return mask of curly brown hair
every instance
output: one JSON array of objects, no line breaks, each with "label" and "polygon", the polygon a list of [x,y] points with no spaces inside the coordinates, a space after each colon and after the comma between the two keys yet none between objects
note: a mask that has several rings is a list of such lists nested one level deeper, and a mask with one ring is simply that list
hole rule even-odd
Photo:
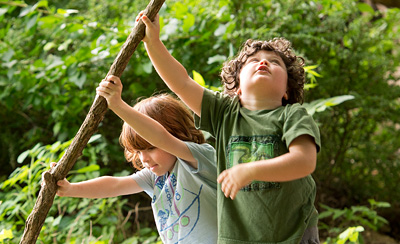
[{"label": "curly brown hair", "polygon": [[250,39],[246,41],[238,55],[231,60],[224,63],[221,73],[222,81],[225,93],[232,97],[236,95],[236,92],[240,85],[240,81],[239,76],[241,69],[249,57],[261,50],[272,51],[278,54],[284,62],[286,66],[288,77],[287,86],[288,100],[282,98],[282,105],[297,103],[303,103],[304,97],[305,72],[303,67],[304,65],[304,58],[295,55],[292,46],[291,42],[284,38],[274,38],[274,39],[267,41],[254,40]]},{"label": "curly brown hair", "polygon": [[[159,122],[169,133],[183,141],[189,141],[201,144],[206,142],[203,133],[199,130],[195,128],[193,116],[192,114],[184,104],[170,94],[162,93],[145,99],[143,98],[139,98],[133,108]],[[139,170],[143,169],[143,165],[140,161],[137,151],[149,149],[154,147],[143,138],[136,133],[126,122],[123,125],[121,134],[119,140],[121,145],[124,149],[124,154],[127,161],[131,162],[135,168]]]}]

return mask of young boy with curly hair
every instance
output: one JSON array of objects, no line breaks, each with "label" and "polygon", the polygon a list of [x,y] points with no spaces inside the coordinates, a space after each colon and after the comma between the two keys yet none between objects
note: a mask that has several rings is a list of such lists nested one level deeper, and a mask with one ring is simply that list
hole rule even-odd
[{"label": "young boy with curly hair", "polygon": [[153,23],[141,13],[137,19],[141,18],[146,26],[145,47],[156,70],[172,91],[176,93],[195,113],[197,126],[211,133],[216,139],[217,161],[219,189],[217,193],[218,223],[218,243],[281,243],[319,243],[317,224],[318,214],[314,205],[316,187],[311,175],[316,166],[317,153],[320,148],[320,139],[319,130],[313,119],[299,103],[303,103],[303,89],[305,81],[304,67],[304,59],[295,55],[288,40],[281,38],[265,41],[247,40],[238,56],[224,64],[221,75],[224,85],[224,93],[210,91],[202,87],[191,78],[181,64],[171,56],[159,38],[159,28],[158,16]]}]

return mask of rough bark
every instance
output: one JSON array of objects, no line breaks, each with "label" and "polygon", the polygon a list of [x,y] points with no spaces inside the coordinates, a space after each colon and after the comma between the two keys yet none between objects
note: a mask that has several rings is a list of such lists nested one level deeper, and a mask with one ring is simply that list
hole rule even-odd
[{"label": "rough bark", "polygon": [[[96,96],[92,105],[82,125],[65,153],[58,163],[56,167],[52,168],[50,172],[45,172],[43,176],[46,183],[42,187],[40,191],[34,207],[31,213],[26,220],[24,232],[19,244],[31,244],[36,242],[47,215],[53,203],[57,188],[56,182],[66,177],[68,173],[74,165],[76,161],[82,154],[82,152],[92,135],[96,132],[99,125],[108,109],[106,100],[100,96]],[[110,68],[107,75],[114,75],[120,77],[127,65],[132,55],[143,38],[145,34],[145,26],[141,20],[130,34]],[[151,0],[144,12],[152,21],[165,1],[165,0]]]}]

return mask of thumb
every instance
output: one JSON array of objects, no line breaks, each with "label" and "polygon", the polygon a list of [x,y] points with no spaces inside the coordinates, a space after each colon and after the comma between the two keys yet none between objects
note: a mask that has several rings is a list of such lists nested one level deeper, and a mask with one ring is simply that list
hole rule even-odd
[{"label": "thumb", "polygon": [[150,19],[149,19],[145,14],[142,18],[143,23],[146,25],[146,28],[151,28],[152,27],[152,23]]},{"label": "thumb", "polygon": [[106,78],[106,80],[111,82],[117,85],[122,85],[120,78],[117,76],[112,75],[108,75]]},{"label": "thumb", "polygon": [[65,179],[63,180],[59,180],[57,183],[58,186],[65,186],[65,183],[66,185]]}]

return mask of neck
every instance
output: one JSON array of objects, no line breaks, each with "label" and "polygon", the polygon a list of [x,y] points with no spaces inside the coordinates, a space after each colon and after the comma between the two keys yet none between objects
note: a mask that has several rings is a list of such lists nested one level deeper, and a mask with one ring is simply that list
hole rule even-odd
[{"label": "neck", "polygon": [[280,101],[264,99],[260,100],[252,99],[243,99],[241,96],[240,98],[240,102],[243,107],[247,109],[252,111],[263,110],[272,110],[282,106],[282,102]]}]

